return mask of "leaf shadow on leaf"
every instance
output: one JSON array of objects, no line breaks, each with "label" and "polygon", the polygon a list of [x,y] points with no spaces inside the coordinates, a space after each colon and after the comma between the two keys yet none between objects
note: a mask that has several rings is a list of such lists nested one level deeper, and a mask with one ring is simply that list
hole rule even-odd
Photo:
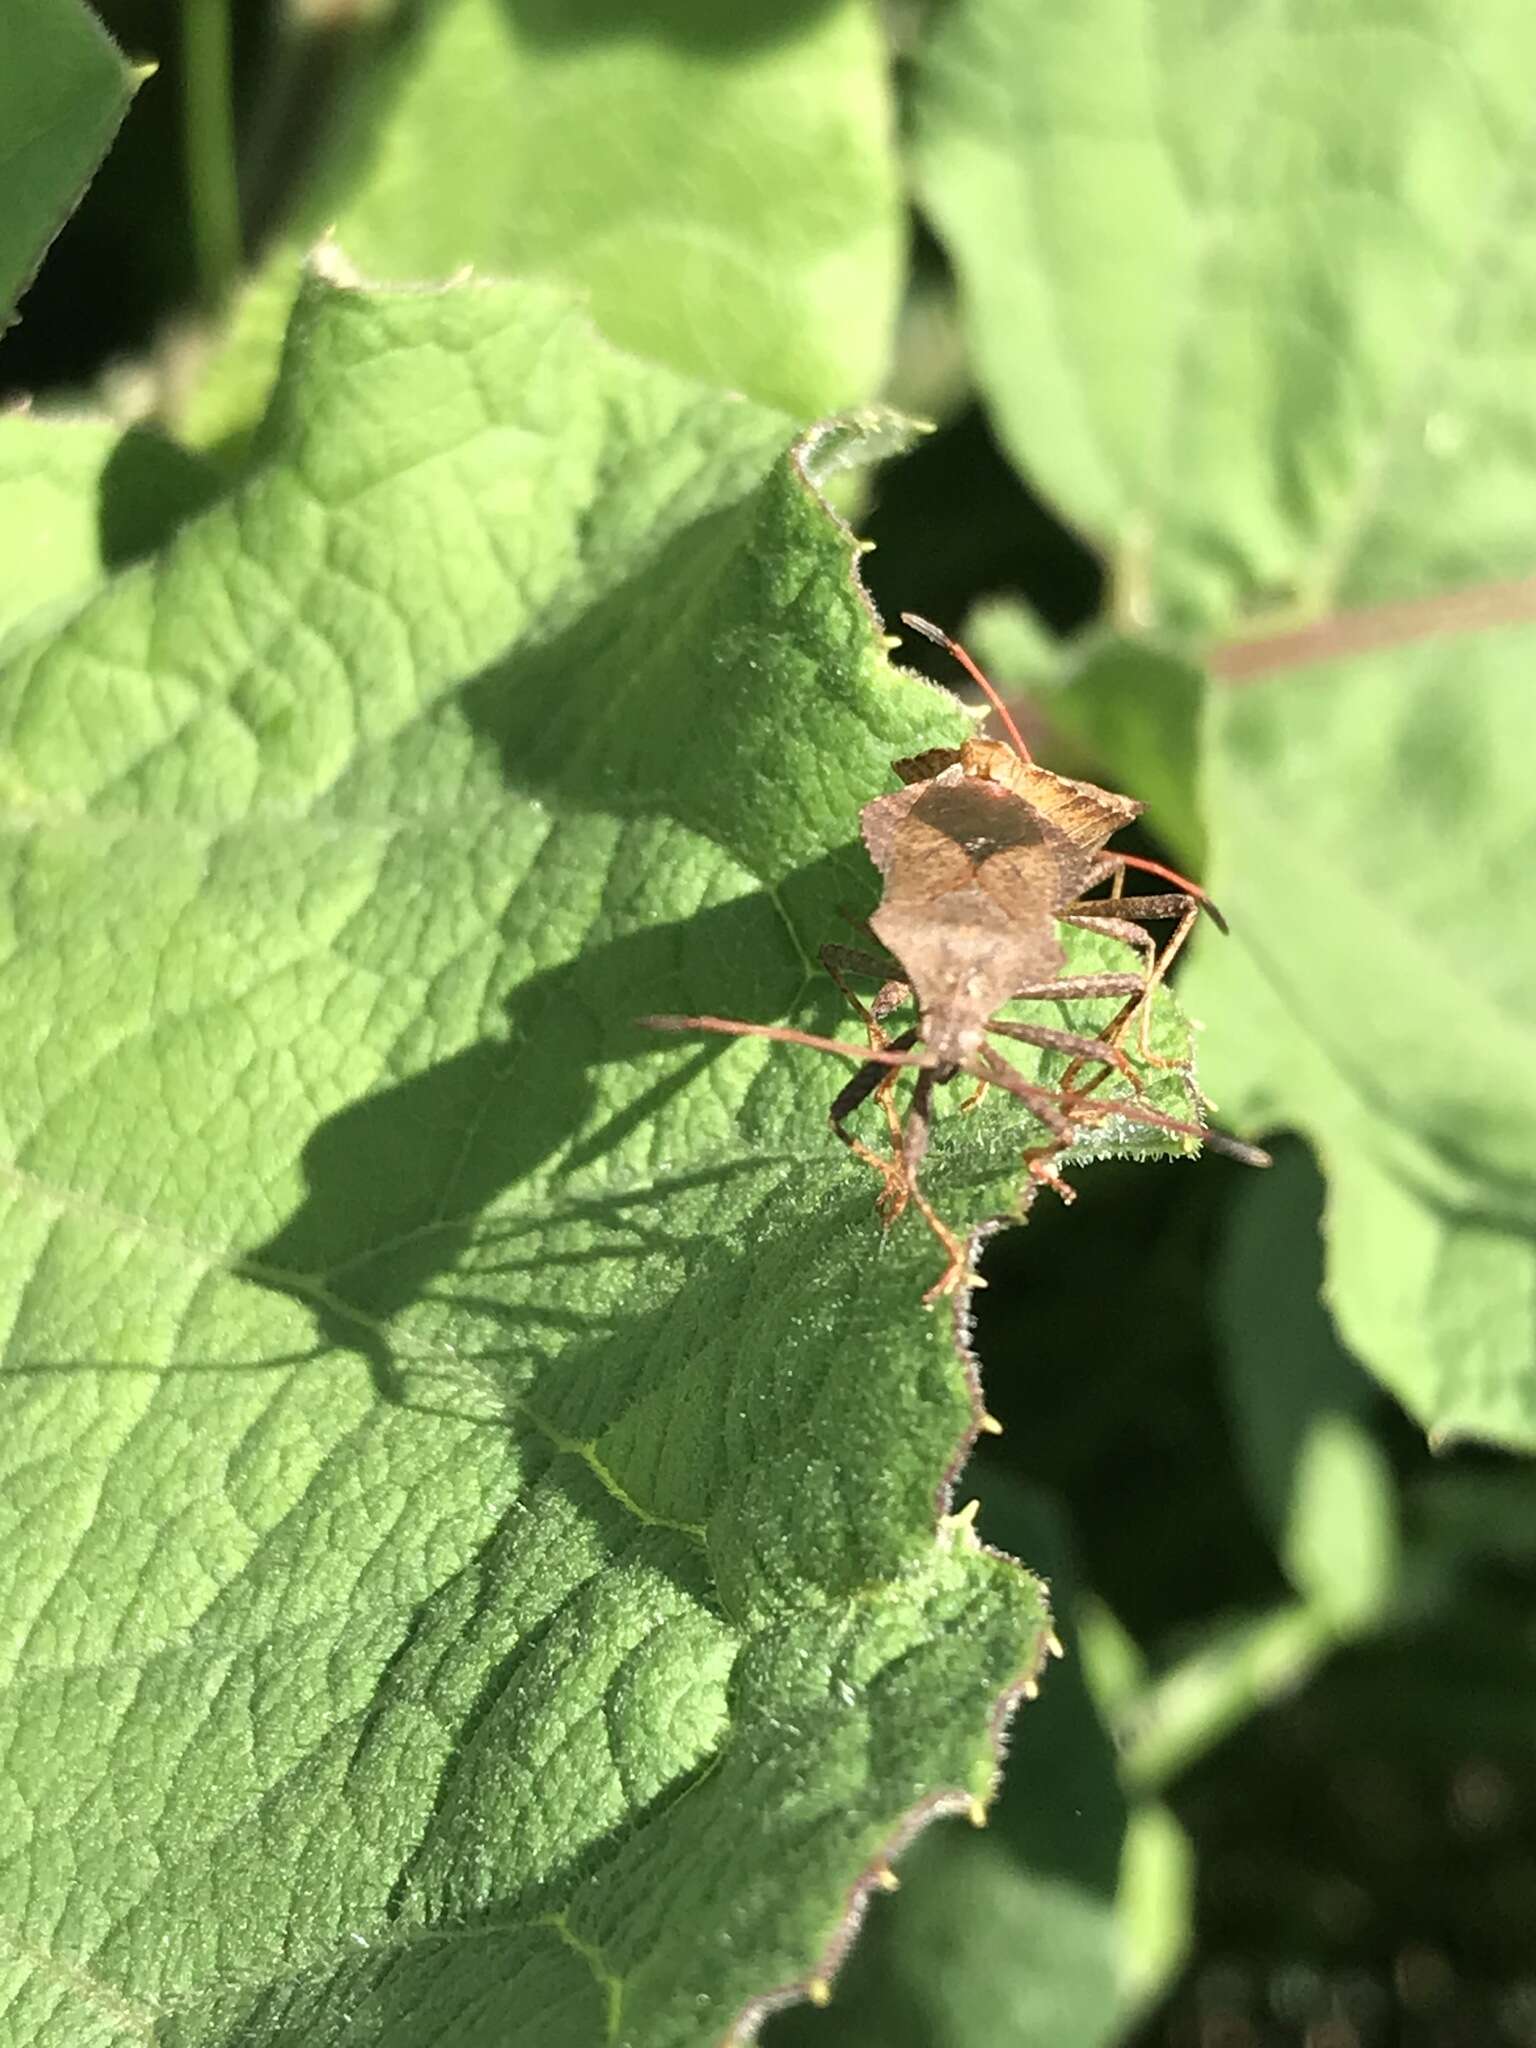
[{"label": "leaf shadow on leaf", "polygon": [[[508,1035],[480,1040],[390,1087],[378,1089],[323,1120],[302,1150],[307,1196],[287,1222],[240,1261],[242,1271],[314,1307],[332,1339],[355,1348],[361,1335],[427,1296],[438,1278],[457,1269],[487,1210],[512,1190],[540,1178],[529,1213],[494,1225],[497,1236],[534,1239],[551,1211],[597,1223],[628,1213],[647,1193],[567,1197],[542,1170],[567,1146],[560,1177],[595,1168],[641,1125],[654,1122],[708,1065],[732,1050],[725,1040],[697,1046],[681,1064],[609,1107],[599,1070],[677,1053],[679,1042],[639,1026],[637,1016],[682,1007],[707,985],[727,1014],[773,1018],[794,992],[782,972],[784,927],[768,891],[614,938],[522,983],[508,1004]],[[796,891],[824,894],[846,870],[843,856],[831,856],[797,872]],[[626,1249],[677,1250],[675,1245],[626,1221]],[[602,1249],[537,1250],[539,1263],[599,1261]],[[813,1009],[813,1023],[833,1022],[837,1009],[829,983]],[[736,1168],[726,1160],[702,1176],[674,1176],[674,1185],[728,1178]]]},{"label": "leaf shadow on leaf", "polygon": [[114,573],[165,545],[184,521],[212,501],[220,489],[221,478],[212,467],[154,431],[136,425],[124,431],[101,471],[97,492],[97,533],[102,568]]},{"label": "leaf shadow on leaf", "polygon": [[[645,1142],[708,1064],[742,1054],[726,1040],[688,1050],[635,1024],[635,1011],[674,1006],[706,984],[739,1014],[781,1015],[785,991],[766,1001],[762,958],[783,925],[765,896],[750,896],[601,944],[520,986],[511,1004],[509,1039],[480,1042],[325,1119],[302,1153],[309,1192],[285,1225],[238,1263],[245,1277],[297,1300],[317,1322],[317,1355],[335,1345],[367,1359],[380,1398],[396,1406],[536,1431],[543,1445],[576,1450],[624,1502],[668,1525],[701,1528],[729,1489],[703,1438],[728,1427],[720,1402],[753,1403],[772,1418],[772,1449],[743,1444],[752,1475],[725,1514],[741,1557],[739,1599],[749,1600],[752,1502],[800,1460],[808,1515],[845,1516],[817,1487],[838,1491],[848,1475],[819,1469],[817,1397],[838,1354],[874,1350],[892,1296],[915,1310],[929,1256],[920,1234],[904,1234],[873,1289],[854,1269],[883,1252],[867,1184],[826,1130],[825,1112],[843,1073],[812,1072],[802,1126],[741,1127],[737,1149],[658,1171]],[[956,1387],[930,1380],[918,1392],[949,1414],[932,1468],[942,1469],[959,1428]],[[896,1551],[858,1536],[847,1544],[856,1579],[896,1567]],[[822,1028],[836,1023],[839,1005],[828,983],[800,1013]],[[807,890],[824,891],[844,872],[840,854],[797,876]],[[741,1362],[742,1333],[776,1325],[778,1348]],[[651,1083],[635,1070],[640,1058],[668,1059],[668,1073]],[[616,1068],[625,1091],[616,1100],[603,1068]],[[880,1488],[874,1465],[856,1483]]]},{"label": "leaf shadow on leaf", "polygon": [[[772,894],[802,972],[820,940],[847,936],[837,914],[842,902],[873,908],[876,876],[856,833],[861,805],[895,786],[891,762],[925,744],[956,741],[965,728],[950,696],[917,678],[894,675],[872,641],[880,626],[858,581],[851,535],[827,545],[827,506],[798,459],[783,459],[790,422],[768,413],[769,433],[734,465],[732,502],[695,515],[693,485],[665,468],[607,478],[569,540],[583,571],[572,592],[560,587],[532,606],[516,641],[442,694],[440,715],[469,729],[482,767],[495,766],[498,801],[532,800],[572,835],[571,860],[592,872],[599,860],[629,859],[630,871],[613,875],[627,898],[677,909],[678,879],[632,872],[636,857],[683,869],[683,897],[707,880],[716,896],[754,884]],[[645,823],[708,843],[614,853],[611,829]],[[725,999],[717,972],[692,991],[718,1011]],[[512,904],[508,941],[525,936],[527,909]],[[850,442],[862,430],[846,422],[822,438]],[[655,533],[637,564],[632,536],[636,529]]]},{"label": "leaf shadow on leaf", "polygon": [[[503,1985],[509,1939],[578,2002],[589,1999],[570,1952],[640,1978],[701,1900],[668,1889],[717,1883],[712,1857],[737,1857],[742,1811],[799,1812],[809,1754],[892,1756],[890,1813],[904,1810],[912,1686],[944,1640],[893,1657],[857,1708],[836,1675],[844,1636],[856,1641],[871,1586],[898,1581],[932,1545],[934,1477],[975,1424],[952,1346],[916,1305],[930,1253],[919,1234],[881,1244],[866,1184],[823,1130],[819,1094],[803,1155],[774,1155],[765,1145],[620,1189],[544,1187],[530,1206],[509,1215],[497,1200],[586,1127],[598,1086],[594,1065],[680,1050],[636,1029],[629,1000],[675,1001],[700,987],[692,947],[716,965],[723,1000],[762,991],[760,944],[780,913],[751,897],[600,945],[517,990],[511,1044],[483,1042],[326,1120],[305,1150],[309,1196],[244,1270],[312,1311],[325,1341],[368,1357],[382,1401],[490,1427],[503,1435],[517,1492],[464,1569],[405,1620],[357,1747],[386,1759],[456,1665],[473,1665],[473,1685],[459,1687],[441,1774],[389,1900],[401,1940],[327,1952],[284,1982],[231,1995],[231,2018],[279,2042],[309,2040],[340,2010],[378,2023],[444,1995],[443,1981]],[[486,1831],[482,1816],[519,1809],[513,1786],[566,1632],[577,1656],[602,1637],[582,1603],[638,1569],[733,1653],[718,1688],[722,1719],[659,1787],[643,1788],[612,1825],[592,1807],[589,1835],[531,1885],[517,1879],[518,1830]],[[454,1215],[381,1244],[367,1226],[369,1184],[430,1186],[433,1157],[453,1162]],[[582,1553],[585,1573],[553,1615],[529,1618],[525,1546],[547,1516]],[[840,1806],[803,1815],[807,1851],[839,1873],[870,1855],[866,1822]],[[478,1158],[463,1140],[479,1123],[488,1079],[535,1117]],[[871,1404],[871,1372],[891,1343],[893,1303],[914,1318],[923,1338]],[[703,1048],[637,1100],[663,1106],[725,1044]],[[811,1908],[787,1954],[811,1952],[819,1927]],[[607,1722],[618,1719],[617,1671],[601,1697]],[[819,888],[843,873],[842,856],[820,862]],[[805,1691],[782,1695],[784,1658]],[[611,1900],[645,1923],[633,1939]],[[463,1942],[484,1933],[483,1963]]]},{"label": "leaf shadow on leaf", "polygon": [[[867,1884],[880,1846],[959,1800],[965,1750],[950,1749],[937,1788],[913,1804],[914,1722],[930,1692],[943,1696],[948,1648],[942,1641],[879,1644],[880,1623],[853,1607],[787,1616],[746,1635],[718,1631],[718,1721],[696,1732],[689,1761],[554,1857],[535,1878],[504,1882],[503,1864],[521,1853],[516,1829],[484,1827],[485,1814],[505,1815],[527,1737],[517,1666],[543,1677],[532,1638],[489,1673],[458,1731],[426,1825],[390,1895],[388,1917],[360,1949],[347,1937],[275,1958],[266,1981],[200,1997],[186,2041],[263,2039],[272,2048],[298,2048],[331,2034],[339,2015],[370,2040],[416,2040],[423,2015],[467,2048],[498,2048],[506,2037],[507,1996],[541,2017],[540,2039],[609,2039],[598,2015],[613,1996],[624,1998],[627,2039],[693,2040],[696,2010],[713,2006],[712,2041],[746,2001],[729,1940],[699,1952],[694,1931],[713,1898],[734,1898],[736,1926],[754,1929],[787,1986],[827,1934],[827,1909],[862,1863]],[[404,1716],[456,1650],[460,1620],[449,1597],[419,1615],[391,1665],[372,1737],[387,1755],[387,1717]],[[477,1573],[488,1593],[476,1617],[483,1642],[510,1618],[495,1601],[495,1562],[489,1545]],[[866,1756],[885,1760],[873,1774],[873,1801],[838,1797],[838,1772],[867,1770]],[[1017,1663],[1021,1616],[992,1623],[995,1650]],[[796,1858],[811,1879],[786,1895],[775,1865]],[[585,2023],[557,2034],[549,2017],[568,1998]],[[616,1672],[601,1709],[610,1726],[623,1715]],[[743,1816],[774,1817],[779,1833],[743,1824]],[[939,1616],[953,1624],[961,1617],[940,1598]],[[166,2048],[184,2038],[171,2020]]]}]

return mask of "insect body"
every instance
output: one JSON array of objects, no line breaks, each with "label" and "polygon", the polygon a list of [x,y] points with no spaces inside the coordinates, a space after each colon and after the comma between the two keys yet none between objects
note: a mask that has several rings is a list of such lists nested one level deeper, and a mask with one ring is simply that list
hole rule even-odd
[{"label": "insect body", "polygon": [[[867,1025],[868,1051],[796,1030],[701,1016],[645,1019],[653,1027],[769,1037],[860,1060],[860,1068],[834,1101],[829,1115],[838,1138],[882,1176],[879,1210],[888,1226],[911,1201],[945,1249],[949,1264],[925,1299],[930,1302],[971,1280],[965,1242],[938,1217],[919,1185],[935,1088],[963,1074],[977,1085],[971,1103],[994,1084],[1021,1100],[1049,1135],[1023,1155],[1032,1181],[1073,1197],[1053,1166],[1079,1129],[1114,1117],[1203,1140],[1256,1165],[1269,1163],[1255,1148],[1154,1109],[1142,1099],[1140,1077],[1122,1047],[1131,1025],[1139,1019],[1139,1051],[1149,1064],[1171,1066],[1152,1050],[1147,1032],[1150,999],[1202,909],[1216,913],[1201,891],[1161,864],[1107,851],[1109,839],[1144,808],[1138,801],[1048,771],[1034,762],[991,684],[959,646],[926,622],[904,614],[907,623],[949,649],[981,685],[1009,730],[1012,746],[979,737],[894,763],[904,787],[863,806],[860,833],[885,886],[867,928],[888,957],[845,946],[824,945],[821,962]],[[998,1016],[1006,1003],[1120,996],[1123,1005],[1104,1030],[1093,1036]],[[1062,924],[1098,932],[1131,947],[1139,955],[1136,969],[1066,977]],[[1027,1081],[990,1043],[995,1036],[1062,1053],[1070,1063],[1054,1088]],[[873,1095],[885,1110],[891,1155],[875,1153],[847,1128],[847,1117]],[[1177,885],[1161,895],[1124,895],[1125,877],[1136,866]],[[917,1070],[905,1116],[896,1112],[893,1090],[902,1067]],[[909,1001],[916,1005],[916,1023],[892,1039],[884,1020]],[[851,974],[878,982],[878,992],[867,1006],[848,984]],[[1100,1097],[1096,1091],[1116,1073],[1130,1084],[1130,1096]],[[1145,924],[1173,920],[1174,933],[1159,950]],[[1109,882],[1108,898],[1085,893]]]}]

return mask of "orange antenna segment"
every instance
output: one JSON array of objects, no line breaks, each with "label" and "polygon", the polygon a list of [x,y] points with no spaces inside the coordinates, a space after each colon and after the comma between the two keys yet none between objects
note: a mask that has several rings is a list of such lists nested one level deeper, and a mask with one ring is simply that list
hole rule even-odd
[{"label": "orange antenna segment", "polygon": [[948,652],[963,668],[981,690],[1002,723],[1011,743],[1021,759],[1027,763],[1032,762],[1032,756],[1015,722],[998,691],[963,647],[940,628],[918,615],[903,612],[901,616],[902,622]]},{"label": "orange antenna segment", "polygon": [[1226,922],[1207,892],[1199,885],[1170,867],[1149,858],[1116,853],[1114,858],[1123,864],[1155,875],[1173,883],[1182,891],[1194,897],[1205,906],[1218,926],[1224,933],[1227,929]]}]

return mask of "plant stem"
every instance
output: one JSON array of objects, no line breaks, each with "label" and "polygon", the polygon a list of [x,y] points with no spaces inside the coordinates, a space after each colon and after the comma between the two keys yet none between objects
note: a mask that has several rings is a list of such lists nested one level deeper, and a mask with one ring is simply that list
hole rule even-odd
[{"label": "plant stem", "polygon": [[241,262],[241,235],[232,110],[229,0],[181,0],[183,31],[183,94],[185,167],[190,223],[199,294],[207,310],[216,310],[224,301],[238,274]]},{"label": "plant stem", "polygon": [[1118,1733],[1124,1779],[1140,1793],[1156,1792],[1204,1755],[1244,1720],[1299,1687],[1338,1644],[1340,1635],[1318,1607],[1296,1601],[1228,1626],[1214,1641],[1153,1681],[1119,1718]]}]

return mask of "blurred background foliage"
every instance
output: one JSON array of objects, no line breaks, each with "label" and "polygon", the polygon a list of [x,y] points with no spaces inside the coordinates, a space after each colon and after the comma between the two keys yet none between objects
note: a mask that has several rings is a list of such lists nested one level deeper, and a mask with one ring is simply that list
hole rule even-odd
[{"label": "blurred background foliage", "polygon": [[1530,556],[1536,272],[1523,150],[1536,41],[1519,10],[1433,4],[1302,9],[1289,28],[1257,0],[1052,8],[1032,0],[760,0],[736,10],[697,0],[100,0],[119,44],[159,63],[0,346],[0,395],[133,426],[113,471],[157,480],[101,496],[103,558],[131,557],[247,459],[304,248],[326,229],[368,275],[438,277],[463,265],[576,279],[613,340],[806,417],[881,395],[936,427],[850,498],[877,604],[973,629],[1051,762],[1146,796],[1155,847],[1210,874],[1239,936],[1199,946],[1185,985],[1210,1028],[1212,1092],[1242,1127],[1280,1132],[1275,1170],[1106,1166],[988,1250],[975,1341],[1004,1431],[971,1471],[983,1538],[1049,1573],[1068,1657],[1016,1724],[1005,1794],[985,1833],[943,1823],[904,1856],[900,1894],[876,1903],[829,2006],[772,2020],[778,2045],[1460,2048],[1536,2043],[1536,1488],[1518,1453],[1536,1442],[1530,1026]]}]

